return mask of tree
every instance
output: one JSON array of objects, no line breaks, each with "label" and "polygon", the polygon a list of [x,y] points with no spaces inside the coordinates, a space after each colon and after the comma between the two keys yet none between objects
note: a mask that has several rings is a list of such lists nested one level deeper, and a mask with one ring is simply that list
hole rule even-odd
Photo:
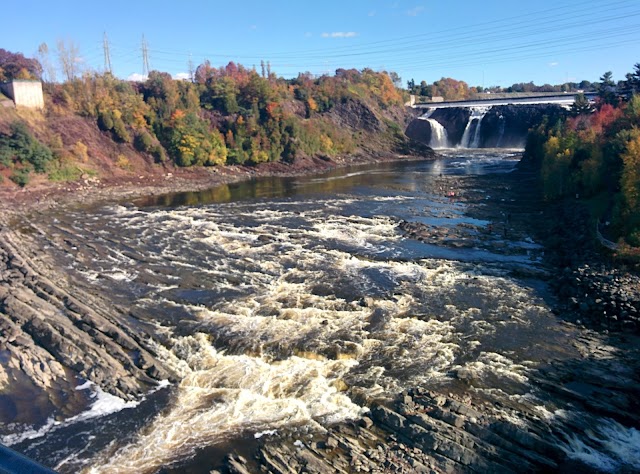
[{"label": "tree", "polygon": [[587,115],[592,113],[594,109],[590,102],[583,93],[579,93],[581,94],[576,95],[575,100],[571,107],[570,112],[571,116],[576,117],[582,115]]},{"label": "tree", "polygon": [[68,41],[68,45],[64,40],[60,39],[57,42],[57,51],[61,69],[67,81],[72,81],[80,71],[80,65],[81,59],[79,53],[79,48],[76,43],[71,40]]},{"label": "tree", "polygon": [[626,74],[626,79],[624,87],[627,96],[629,97],[635,94],[640,94],[640,63],[636,63],[634,66],[634,72]]},{"label": "tree", "polygon": [[48,44],[44,42],[39,45],[38,50],[38,55],[43,69],[43,73],[42,78],[47,82],[52,83],[56,81],[56,73],[55,68],[52,63],[49,54],[49,49]]},{"label": "tree", "polygon": [[396,88],[401,88],[402,84],[402,80],[401,78],[396,72],[392,71],[389,74],[389,76],[392,81],[392,82]]},{"label": "tree", "polygon": [[28,79],[39,79],[42,73],[42,67],[39,61],[35,59],[27,58],[21,53],[13,53],[7,50],[0,48],[0,69],[5,80],[10,80],[15,78]]},{"label": "tree", "polygon": [[601,104],[606,104],[615,105],[617,101],[615,91],[616,87],[614,82],[612,78],[612,72],[607,70],[600,79],[600,83],[598,87],[598,95]]}]

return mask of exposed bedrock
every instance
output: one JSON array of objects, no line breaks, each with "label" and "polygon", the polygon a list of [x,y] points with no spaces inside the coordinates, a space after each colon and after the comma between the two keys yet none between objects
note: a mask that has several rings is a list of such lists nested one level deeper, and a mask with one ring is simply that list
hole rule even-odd
[{"label": "exposed bedrock", "polygon": [[64,278],[51,271],[46,261],[39,261],[26,242],[27,237],[0,228],[0,395],[4,409],[0,411],[0,423],[32,423],[52,413],[69,414],[82,403],[82,396],[73,388],[84,380],[93,382],[104,390],[122,398],[129,399],[147,390],[168,375],[145,346],[145,337],[124,323],[127,314],[97,297],[77,288],[70,290]]}]

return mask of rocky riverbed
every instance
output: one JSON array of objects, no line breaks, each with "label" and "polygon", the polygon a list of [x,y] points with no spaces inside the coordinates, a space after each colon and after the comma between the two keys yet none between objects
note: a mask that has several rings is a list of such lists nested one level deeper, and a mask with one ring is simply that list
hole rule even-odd
[{"label": "rocky riverbed", "polygon": [[[165,320],[114,295],[123,291],[111,271],[113,294],[104,291],[98,279],[79,278],[77,272],[96,259],[107,273],[110,254],[93,238],[110,234],[83,217],[82,226],[68,219],[42,227],[37,213],[9,222],[5,215],[0,250],[0,310],[2,316],[3,435],[9,435],[53,412],[60,420],[79,413],[103,390],[125,403],[137,400],[164,379],[180,381],[185,363],[173,365],[165,353],[176,343],[176,355],[196,358],[192,383],[202,379],[195,370],[212,358],[218,367],[229,363],[222,350],[233,356],[266,357],[285,360],[295,354],[304,365],[349,367],[349,360],[365,350],[359,330],[371,341],[403,337],[375,357],[391,357],[413,369],[410,358],[427,357],[446,371],[431,379],[415,374],[406,380],[431,380],[408,385],[393,378],[393,363],[387,364],[389,386],[404,385],[403,390],[382,392],[367,380],[367,372],[379,378],[378,359],[361,359],[362,371],[348,372],[325,386],[346,408],[348,396],[364,413],[336,423],[294,422],[258,433],[247,432],[227,439],[224,450],[197,449],[194,458],[168,461],[160,472],[544,472],[634,472],[640,468],[639,343],[634,316],[638,308],[637,276],[620,269],[603,269],[580,258],[557,266],[557,252],[544,246],[536,234],[552,218],[539,200],[532,175],[520,174],[468,178],[457,175],[435,175],[428,188],[435,193],[424,202],[434,207],[425,215],[410,198],[400,202],[402,220],[396,223],[387,217],[316,218],[313,209],[283,211],[283,225],[267,219],[269,232],[252,241],[255,223],[226,223],[224,213],[204,208],[176,214],[150,211],[158,239],[173,239],[176,232],[202,232],[184,222],[217,223],[214,242],[233,254],[240,252],[242,282],[256,276],[256,290],[280,263],[268,249],[297,242],[285,242],[301,218],[310,218],[313,239],[337,239],[338,246],[324,257],[334,259],[353,240],[370,250],[367,239],[393,238],[406,251],[436,259],[417,263],[366,254],[364,260],[338,259],[340,271],[362,265],[367,274],[380,279],[387,265],[409,283],[416,270],[427,275],[421,285],[404,289],[427,305],[412,318],[404,307],[411,298],[386,293],[358,299],[346,292],[335,301],[314,260],[290,261],[284,266],[312,272],[318,278],[309,294],[295,294],[307,279],[288,282],[276,299],[256,299],[273,320],[261,338],[303,316],[315,338],[289,341],[283,334],[258,346],[251,326],[237,326],[232,307],[221,315],[172,311]],[[154,262],[136,240],[138,230],[127,223],[146,222],[134,208],[118,208],[109,219],[122,222],[123,242],[116,242],[124,260],[144,266]],[[198,283],[195,290],[163,291],[163,298],[180,297],[171,304],[184,309],[210,275],[191,275],[184,284]],[[152,266],[137,279],[154,287],[172,278],[169,266]],[[190,353],[196,346],[189,338],[192,332],[210,333],[215,354]],[[422,344],[411,323],[424,330],[456,328]],[[165,323],[176,318],[178,343],[158,332],[158,322]],[[51,255],[67,255],[78,267],[69,275]],[[142,431],[150,439],[164,430],[161,416],[151,431]],[[366,319],[363,329],[341,322],[352,316]],[[229,402],[218,392],[205,396],[215,406]],[[324,260],[302,244],[299,257]],[[458,266],[436,263],[453,255],[462,260]],[[462,352],[453,359],[449,353],[454,340]],[[278,209],[258,209],[257,216],[273,215]],[[34,454],[27,439],[15,446]],[[518,310],[500,306],[510,297]],[[294,386],[287,390],[307,396],[307,390]],[[390,201],[385,195],[373,200],[376,206]],[[137,283],[122,283],[135,295]],[[73,472],[74,464],[62,464],[64,472]],[[167,419],[178,406],[167,405]],[[600,309],[617,317],[600,318]],[[93,391],[87,391],[84,381],[95,383]],[[157,341],[152,344],[145,335],[155,334]],[[390,321],[398,328],[389,333]],[[286,313],[278,317],[279,304]]]},{"label": "rocky riverbed", "polygon": [[[505,179],[487,179],[481,193],[464,179],[441,175],[437,188],[450,199],[472,205],[471,217],[485,222],[469,223],[451,228],[411,221],[400,222],[400,227],[410,239],[455,249],[499,249],[507,255],[537,254],[543,263],[537,270],[513,265],[510,273],[519,278],[537,278],[549,283],[548,303],[558,317],[558,331],[566,332],[568,359],[551,359],[543,366],[527,371],[506,390],[490,390],[480,373],[472,368],[453,369],[447,382],[431,389],[417,387],[404,391],[392,402],[373,403],[368,416],[332,427],[323,433],[280,433],[260,439],[259,446],[249,454],[230,454],[217,471],[225,473],[274,472],[380,472],[464,473],[469,472],[636,472],[640,467],[640,345],[637,315],[640,308],[640,282],[636,273],[612,265],[591,243],[586,225],[571,227],[570,243],[585,243],[586,251],[558,248],[551,231],[555,228],[558,209],[542,210],[534,176],[522,171]],[[529,244],[531,235],[554,240],[553,249]],[[495,370],[505,362],[498,358],[492,361]],[[575,433],[587,434],[588,443],[578,439]],[[604,454],[612,445],[617,455]],[[569,266],[557,268],[558,260]],[[491,204],[477,206],[485,200]]]}]

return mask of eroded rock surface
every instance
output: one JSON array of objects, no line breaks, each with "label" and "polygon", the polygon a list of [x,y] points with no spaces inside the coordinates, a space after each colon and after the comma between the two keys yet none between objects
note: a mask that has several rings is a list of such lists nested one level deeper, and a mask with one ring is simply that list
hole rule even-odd
[{"label": "eroded rock surface", "polygon": [[126,324],[123,310],[76,286],[70,289],[66,277],[53,270],[45,257],[35,249],[36,245],[32,237],[0,227],[0,393],[4,408],[0,413],[0,423],[34,423],[51,412],[69,416],[81,403],[82,395],[73,389],[85,380],[93,382],[107,392],[125,399],[132,399],[169,376],[145,347],[144,336]]}]

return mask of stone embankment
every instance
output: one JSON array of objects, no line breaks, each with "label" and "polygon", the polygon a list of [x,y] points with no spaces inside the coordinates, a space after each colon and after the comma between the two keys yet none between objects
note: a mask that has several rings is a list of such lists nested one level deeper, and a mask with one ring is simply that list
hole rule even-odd
[{"label": "stone embankment", "polygon": [[[99,298],[77,287],[71,287],[59,271],[54,271],[46,257],[33,250],[28,236],[18,234],[0,226],[0,334],[0,344],[2,355],[0,359],[0,386],[4,399],[0,420],[4,424],[32,422],[40,415],[50,412],[67,415],[72,411],[81,407],[69,402],[69,398],[79,393],[73,389],[85,380],[93,382],[106,391],[128,400],[144,392],[169,375],[145,347],[145,337],[123,323],[126,319],[120,310]],[[32,394],[28,404],[25,398],[25,393]]]}]

